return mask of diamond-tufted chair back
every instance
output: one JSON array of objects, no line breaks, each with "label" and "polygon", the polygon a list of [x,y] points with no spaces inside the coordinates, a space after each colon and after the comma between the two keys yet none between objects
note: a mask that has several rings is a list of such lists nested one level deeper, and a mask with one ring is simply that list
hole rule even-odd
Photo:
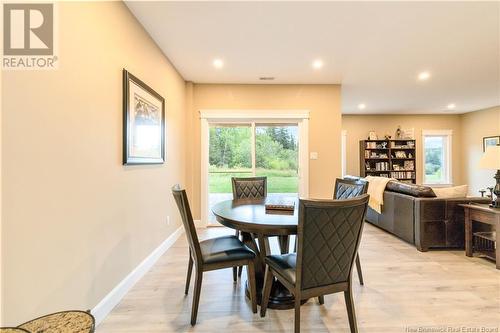
[{"label": "diamond-tufted chair back", "polygon": [[298,238],[297,265],[297,287],[304,289],[320,287],[349,281],[353,264],[356,256],[361,236],[369,195],[364,194],[355,198],[340,200],[300,200],[299,209]]},{"label": "diamond-tufted chair back", "polygon": [[257,177],[239,178],[233,177],[232,181],[233,199],[256,198],[265,198],[267,195],[267,177]]},{"label": "diamond-tufted chair back", "polygon": [[367,193],[368,185],[368,181],[361,179],[345,179],[337,178],[335,184],[334,195],[334,199],[346,199],[355,197]]},{"label": "diamond-tufted chair back", "polygon": [[186,191],[177,184],[172,187],[172,193],[174,197],[179,210],[185,231],[189,246],[190,252],[193,256],[193,259],[199,264],[201,263],[202,259],[200,246],[195,227],[187,196]]}]

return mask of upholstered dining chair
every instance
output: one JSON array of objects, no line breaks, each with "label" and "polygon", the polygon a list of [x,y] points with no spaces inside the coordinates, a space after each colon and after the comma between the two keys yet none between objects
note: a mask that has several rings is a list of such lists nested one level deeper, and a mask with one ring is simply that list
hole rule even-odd
[{"label": "upholstered dining chair", "polygon": [[[252,198],[258,199],[259,198],[265,198],[267,195],[267,177],[232,177],[231,181],[232,183],[233,200],[239,199]],[[233,281],[237,282],[237,277],[241,277],[243,266],[233,268]],[[235,236],[239,238],[240,234],[239,230],[235,230]]]},{"label": "upholstered dining chair", "polygon": [[318,297],[320,305],[324,302],[323,295],[339,292],[344,292],[345,299],[351,332],[357,332],[357,327],[352,292],[352,271],[361,237],[369,196],[365,194],[355,198],[342,200],[299,200],[299,216],[297,233],[298,241],[298,248],[296,253],[280,255],[272,255],[265,258],[266,268],[261,306],[261,317],[265,316],[274,276],[295,296],[295,333],[300,332],[300,309],[301,301],[313,297]]},{"label": "upholstered dining chair", "polygon": [[247,177],[243,178],[239,177],[232,177],[232,185],[233,199],[258,198],[265,198],[267,195],[267,177]]},{"label": "upholstered dining chair", "polygon": [[[367,193],[368,186],[368,182],[362,179],[346,178],[337,178],[335,183],[334,194],[333,199],[348,199],[356,197],[361,195]],[[359,255],[359,252],[356,257],[356,268],[360,284],[364,286],[364,281],[362,271]]]},{"label": "upholstered dining chair", "polygon": [[199,241],[197,235],[186,192],[178,184],[172,187],[172,192],[179,210],[189,245],[189,259],[185,290],[185,294],[188,294],[189,287],[193,266],[195,266],[195,279],[193,299],[191,315],[191,326],[196,324],[198,308],[202,282],[203,273],[209,271],[227,268],[232,268],[246,265],[251,296],[252,309],[253,313],[257,313],[256,287],[255,272],[255,253],[241,242],[236,236],[225,236]]}]

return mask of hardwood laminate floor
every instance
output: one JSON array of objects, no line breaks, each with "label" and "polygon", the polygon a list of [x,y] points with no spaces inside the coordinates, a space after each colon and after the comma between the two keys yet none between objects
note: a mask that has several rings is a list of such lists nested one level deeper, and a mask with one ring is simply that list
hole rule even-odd
[{"label": "hardwood laminate floor", "polygon": [[[360,250],[365,285],[360,287],[355,271],[353,279],[354,298],[359,332],[500,332],[500,272],[491,261],[481,258],[467,258],[463,251],[436,250],[423,253],[417,251],[415,247],[371,225],[366,222]],[[293,310],[268,310],[265,319],[251,312],[250,302],[244,296],[245,271],[241,282],[233,283],[231,270],[212,271],[204,274],[197,324],[194,328],[189,325],[193,287],[193,277],[188,297],[183,294],[188,258],[188,247],[184,234],[178,240],[97,328],[97,333],[140,332],[156,333],[169,332],[291,332],[293,328]],[[343,294],[325,295],[325,304],[321,307],[315,299],[309,300],[301,309],[301,332],[349,332],[349,328]],[[235,234],[232,230],[224,228],[198,229],[200,240],[226,234]],[[277,252],[277,244],[273,243],[273,249]]]}]

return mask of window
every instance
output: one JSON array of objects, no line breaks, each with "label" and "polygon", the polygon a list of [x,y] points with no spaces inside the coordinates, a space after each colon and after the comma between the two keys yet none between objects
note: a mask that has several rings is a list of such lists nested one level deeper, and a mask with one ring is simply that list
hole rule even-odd
[{"label": "window", "polygon": [[438,131],[422,130],[423,140],[423,156],[424,184],[439,184],[444,185],[451,184],[451,150],[452,130],[436,130]]}]

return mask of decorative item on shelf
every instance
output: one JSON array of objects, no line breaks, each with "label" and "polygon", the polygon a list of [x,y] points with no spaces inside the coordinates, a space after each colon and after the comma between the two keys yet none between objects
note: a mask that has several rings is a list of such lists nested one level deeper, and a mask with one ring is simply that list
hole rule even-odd
[{"label": "decorative item on shelf", "polygon": [[382,142],[381,145],[382,148],[385,149],[387,148],[387,142]]},{"label": "decorative item on shelf", "polygon": [[404,161],[404,169],[407,170],[414,170],[414,162],[412,161]]},{"label": "decorative item on shelf", "polygon": [[386,140],[390,140],[392,137],[392,136],[388,134],[384,134],[386,135],[384,136]]},{"label": "decorative item on shelf", "polygon": [[408,158],[413,158],[413,154],[412,153],[408,153]]},{"label": "decorative item on shelf", "polygon": [[398,140],[402,139],[402,133],[401,126],[398,126],[396,131],[395,134],[395,139]]},{"label": "decorative item on shelf", "polygon": [[376,140],[378,139],[377,135],[375,131],[370,131],[369,134],[368,139],[371,140]]},{"label": "decorative item on shelf", "polygon": [[493,191],[494,187],[487,187],[487,190],[491,193],[487,194],[488,199],[489,198],[493,198]]},{"label": "decorative item on shelf", "polygon": [[483,140],[483,152],[486,152],[487,147],[500,145],[500,136],[491,136],[487,137],[484,137]]},{"label": "decorative item on shelf", "polygon": [[124,69],[123,70],[123,165],[144,164],[160,164],[165,162],[165,99],[139,79]]},{"label": "decorative item on shelf", "polygon": [[406,158],[406,152],[404,151],[396,151],[395,153],[395,157],[398,158]]},{"label": "decorative item on shelf", "polygon": [[479,191],[481,195],[481,197],[484,197],[486,190],[484,189],[483,189],[479,190]]},{"label": "decorative item on shelf", "polygon": [[500,208],[500,144],[495,146],[491,146],[487,147],[486,151],[483,155],[479,163],[480,168],[487,169],[497,170],[496,175],[495,173],[494,179],[496,180],[496,184],[492,192],[495,194],[496,198],[492,197],[492,202],[490,207],[496,208]]}]

